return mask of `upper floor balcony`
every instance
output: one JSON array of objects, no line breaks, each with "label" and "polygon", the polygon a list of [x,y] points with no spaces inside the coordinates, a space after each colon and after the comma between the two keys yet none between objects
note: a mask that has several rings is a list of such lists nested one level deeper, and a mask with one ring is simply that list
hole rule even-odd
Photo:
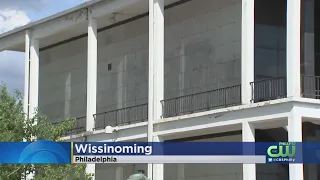
[{"label": "upper floor balcony", "polygon": [[[290,64],[287,55],[288,49],[286,36],[291,30],[287,28],[286,15],[286,1],[279,1],[278,3],[255,0],[255,18],[253,35],[241,33],[243,14],[241,14],[241,0],[215,1],[205,1],[199,2],[194,0],[167,5],[165,9],[164,54],[163,76],[164,96],[159,101],[161,105],[161,118],[166,118],[240,105],[247,103],[243,94],[249,94],[249,103],[255,103],[291,97],[287,87]],[[148,23],[148,17],[144,15],[137,18],[126,21],[117,25],[103,28],[98,33],[98,42],[96,110],[93,116],[93,130],[103,129],[107,126],[121,126],[148,121],[148,105],[149,83],[149,76]],[[62,103],[61,107],[71,107],[67,109],[61,109],[59,113],[76,114],[87,111],[87,93],[88,85],[84,79],[87,77],[87,51],[82,52],[73,57],[71,47],[85,49],[79,45],[85,43],[85,38],[79,39],[54,47],[45,48],[40,54],[45,58],[40,70],[44,76],[51,74],[48,69],[55,65],[60,68],[60,64],[57,56],[67,56],[71,59],[64,65],[72,67],[74,71],[66,67],[61,79],[64,84],[61,90],[62,95],[69,91],[70,99]],[[320,87],[318,77],[310,69],[304,67],[306,61],[315,68],[317,63],[310,63],[309,55],[301,59],[300,97],[318,99]],[[252,48],[242,49],[241,44],[241,38],[253,38],[253,44],[246,44]],[[248,56],[244,59],[243,51],[253,51],[254,57]],[[62,51],[57,55],[51,55],[60,48],[69,47],[68,51]],[[264,12],[265,7],[274,8],[274,12]],[[249,74],[251,78],[244,83],[244,78]],[[203,10],[196,9],[195,6],[203,7]],[[49,59],[54,59],[55,63],[48,62]],[[44,82],[42,87],[49,86]],[[289,76],[289,82],[294,77]],[[302,56],[307,52],[301,51]],[[252,58],[253,62],[246,60]],[[45,108],[51,105],[44,105]],[[48,79],[43,77],[43,81]]]},{"label": "upper floor balcony", "polygon": [[[66,117],[81,117],[86,114],[85,122],[82,117],[77,121],[76,130],[71,134],[76,134],[88,129],[98,130],[108,125],[117,126],[146,121],[151,106],[157,111],[152,119],[165,118],[214,109],[272,100],[299,95],[303,97],[317,99],[319,95],[319,87],[316,56],[316,49],[310,50],[310,45],[318,43],[315,38],[309,38],[308,23],[303,23],[302,33],[296,31],[300,26],[300,21],[289,18],[294,17],[285,13],[297,13],[289,6],[291,1],[279,0],[255,0],[254,7],[252,3],[242,8],[244,0],[179,0],[164,0],[164,10],[155,5],[154,24],[149,23],[148,4],[141,1],[132,1],[121,4],[116,4],[121,1],[105,1],[88,7],[91,11],[77,11],[54,18],[46,24],[38,24],[27,33],[19,32],[15,37],[26,36],[26,46],[22,43],[10,46],[11,49],[20,49],[26,47],[26,60],[31,59],[30,67],[34,71],[30,74],[30,104],[40,109],[44,114],[59,119]],[[309,8],[303,5],[302,22],[311,21],[309,15],[305,11]],[[9,42],[9,37],[0,37],[1,42]],[[302,39],[304,48],[300,51],[300,39]],[[0,43],[1,50],[5,43]]]}]

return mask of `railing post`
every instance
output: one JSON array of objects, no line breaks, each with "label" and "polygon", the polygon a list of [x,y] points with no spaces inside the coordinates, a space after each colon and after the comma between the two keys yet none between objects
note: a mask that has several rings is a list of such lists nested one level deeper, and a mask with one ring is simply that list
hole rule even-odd
[{"label": "railing post", "polygon": [[[254,86],[254,82],[250,82],[250,86],[251,86],[251,99],[250,102],[252,103],[254,101],[254,87],[253,87]],[[240,88],[240,89],[242,89]],[[243,91],[241,90],[241,91]],[[241,94],[243,94],[241,93]]]},{"label": "railing post", "polygon": [[115,118],[116,122],[115,120],[116,125],[118,125],[118,121],[119,117],[118,113],[119,113],[121,118],[121,111],[117,110],[115,111],[116,115],[115,113]]},{"label": "railing post", "polygon": [[106,122],[107,118],[106,120],[107,113],[104,113],[104,127],[106,127]]},{"label": "railing post", "polygon": [[210,101],[211,97],[210,99],[211,94],[209,90],[208,92],[204,93],[207,95],[205,96],[207,103],[207,109],[210,110]]},{"label": "railing post", "polygon": [[223,89],[224,94],[223,92],[224,96],[224,105],[226,108],[227,104],[227,94],[226,89]]},{"label": "railing post", "polygon": [[[97,125],[97,114],[95,114],[93,115],[94,123],[94,131],[96,129]],[[85,126],[86,128],[86,124],[85,122]]]},{"label": "railing post", "polygon": [[191,113],[193,113],[195,104],[194,100],[195,102],[194,97],[193,95],[190,95],[191,99],[191,107],[190,105],[191,109]]},{"label": "railing post", "polygon": [[319,82],[320,78],[317,76],[313,79],[315,79],[315,84],[316,84],[314,89],[315,93],[315,98],[318,99],[320,98],[319,94],[320,96],[320,80]]},{"label": "railing post", "polygon": [[162,113],[161,118],[164,118],[164,111],[165,113],[164,106],[164,100],[161,100],[160,102],[162,106]]},{"label": "railing post", "polygon": [[271,99],[275,97],[273,97],[273,93],[272,84],[274,79],[272,79],[268,80],[269,84],[268,82],[269,86],[268,90],[269,88],[269,92],[268,95],[269,93],[269,98],[267,99]]}]

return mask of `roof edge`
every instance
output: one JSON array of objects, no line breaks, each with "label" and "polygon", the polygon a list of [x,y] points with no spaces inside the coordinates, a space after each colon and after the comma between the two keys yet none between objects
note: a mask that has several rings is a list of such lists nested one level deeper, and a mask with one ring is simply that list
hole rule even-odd
[{"label": "roof edge", "polygon": [[83,3],[74,7],[60,12],[47,17],[41,19],[27,24],[23,26],[18,27],[9,31],[0,34],[0,39],[4,38],[7,36],[9,36],[26,30],[35,26],[40,25],[47,22],[57,19],[62,17],[80,10],[84,8],[88,8],[90,6],[107,0],[91,0],[87,2],[85,2]]}]

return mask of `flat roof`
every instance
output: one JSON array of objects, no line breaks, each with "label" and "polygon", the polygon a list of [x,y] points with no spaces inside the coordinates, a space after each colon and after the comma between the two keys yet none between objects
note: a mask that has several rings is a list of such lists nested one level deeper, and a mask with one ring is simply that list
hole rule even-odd
[{"label": "flat roof", "polygon": [[35,26],[43,24],[50,21],[64,16],[75,12],[82,9],[90,7],[92,5],[102,2],[107,0],[90,0],[74,7],[63,11],[58,13],[41,19],[27,24],[25,25],[14,29],[1,34],[0,35],[0,39],[14,34],[19,32],[24,31]]}]

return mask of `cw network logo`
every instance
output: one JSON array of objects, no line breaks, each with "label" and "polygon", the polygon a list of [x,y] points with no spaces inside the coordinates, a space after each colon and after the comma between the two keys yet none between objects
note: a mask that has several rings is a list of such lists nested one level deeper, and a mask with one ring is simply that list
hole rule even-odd
[{"label": "cw network logo", "polygon": [[287,163],[291,162],[295,162],[296,148],[296,144],[293,142],[279,142],[279,144],[278,145],[270,146],[267,151],[268,156],[268,160],[266,160],[270,163],[275,162],[283,162]]}]

